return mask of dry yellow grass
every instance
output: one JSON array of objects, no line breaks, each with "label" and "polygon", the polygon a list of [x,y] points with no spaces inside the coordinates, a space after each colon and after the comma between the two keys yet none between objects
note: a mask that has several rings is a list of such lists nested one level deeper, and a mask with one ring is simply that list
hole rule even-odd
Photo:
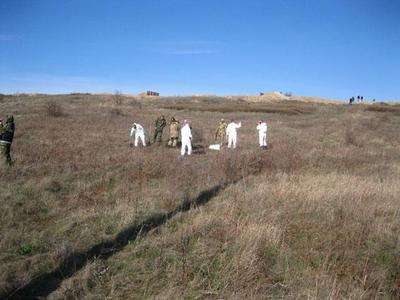
[{"label": "dry yellow grass", "polygon": [[[0,171],[1,218],[0,235],[0,290],[4,295],[55,269],[66,257],[105,241],[114,239],[129,225],[138,224],[152,215],[172,212],[185,199],[193,199],[203,191],[219,185],[218,193],[210,194],[204,204],[189,208],[172,216],[166,222],[107,256],[98,257],[46,291],[50,299],[233,298],[332,298],[395,298],[399,296],[400,278],[399,244],[400,210],[398,181],[400,172],[399,137],[400,117],[390,112],[367,111],[361,106],[314,105],[306,114],[291,115],[276,113],[206,109],[217,105],[223,109],[219,99],[186,99],[185,105],[198,108],[201,102],[205,109],[163,110],[162,105],[182,105],[182,99],[154,100],[138,103],[136,99],[125,97],[118,104],[111,95],[80,95],[3,97],[1,111],[15,114],[17,129],[13,150],[14,168]],[[214,129],[220,118],[242,120],[244,126],[239,131],[239,148],[235,151],[218,153],[208,151],[180,159],[178,150],[155,146],[143,149],[128,148],[128,135],[131,123],[136,120],[150,130],[154,120],[160,113],[191,121],[196,134],[195,144],[206,146],[213,142]],[[267,151],[258,150],[255,127],[258,119],[266,119],[270,128],[269,139],[271,148]],[[48,109],[49,100],[56,103],[63,113],[53,117]],[[280,103],[282,109],[303,109],[304,104]]]},{"label": "dry yellow grass", "polygon": [[399,115],[400,113],[400,104],[397,104],[391,105],[384,103],[385,104],[380,103],[382,104],[375,104],[371,105],[366,108],[368,111],[385,112],[393,113]]}]

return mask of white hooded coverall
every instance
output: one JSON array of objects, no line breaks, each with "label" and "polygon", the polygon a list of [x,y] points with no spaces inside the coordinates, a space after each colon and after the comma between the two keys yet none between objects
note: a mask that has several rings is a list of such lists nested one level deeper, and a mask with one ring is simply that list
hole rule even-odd
[{"label": "white hooded coverall", "polygon": [[266,122],[261,122],[263,123],[258,124],[256,129],[258,130],[259,134],[259,143],[260,147],[266,147],[267,145],[267,126]]},{"label": "white hooded coverall", "polygon": [[238,124],[232,122],[227,126],[226,130],[226,134],[228,138],[228,148],[231,148],[233,144],[233,148],[236,148],[237,140],[237,129],[241,127],[241,122]]},{"label": "white hooded coverall", "polygon": [[132,126],[130,134],[131,139],[132,138],[134,134],[135,139],[134,142],[134,146],[137,147],[138,145],[139,139],[140,139],[143,146],[146,146],[144,128],[139,124],[135,123],[132,125],[136,125],[136,129]]},{"label": "white hooded coverall", "polygon": [[182,142],[181,149],[181,154],[182,156],[185,155],[186,150],[186,146],[188,150],[187,153],[189,155],[191,155],[192,151],[192,147],[191,140],[192,138],[191,129],[188,122],[181,128],[181,144]]}]

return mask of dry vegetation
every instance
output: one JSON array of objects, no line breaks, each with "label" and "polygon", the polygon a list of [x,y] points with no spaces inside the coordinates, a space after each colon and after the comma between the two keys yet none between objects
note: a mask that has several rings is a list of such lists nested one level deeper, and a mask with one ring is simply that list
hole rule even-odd
[{"label": "dry vegetation", "polygon": [[[1,113],[14,113],[17,129],[13,148],[14,168],[0,170],[0,202],[2,208],[0,218],[0,298],[57,268],[67,257],[105,241],[119,241],[124,229],[158,215],[167,216],[160,224],[129,238],[110,253],[92,257],[57,286],[48,289],[49,299],[125,299],[160,298],[164,299],[191,298],[217,299],[226,298],[280,298],[343,299],[398,298],[400,294],[400,217],[400,189],[399,185],[400,163],[400,118],[395,111],[371,111],[361,106],[337,106],[290,103],[278,103],[273,106],[251,105],[238,101],[229,106],[217,99],[195,99],[141,102],[121,95],[100,96],[77,94],[61,96],[2,96]],[[136,121],[144,125],[151,135],[153,122],[160,113],[190,120],[195,131],[196,152],[192,157],[179,158],[179,150],[153,145],[147,148],[133,149],[128,146],[128,136],[131,123]],[[242,120],[237,151],[202,151],[202,147],[211,143],[215,127],[221,117]],[[256,123],[260,119],[268,120],[270,147],[269,151],[260,151],[257,146]],[[198,195],[215,188],[218,192]],[[181,205],[186,201],[194,201],[192,206]]]},{"label": "dry vegetation", "polygon": [[[166,101],[162,99],[158,101],[161,108],[178,111],[182,110],[189,111],[209,112],[230,113],[240,112],[263,113],[277,113],[289,115],[296,115],[310,113],[314,112],[316,109],[316,105],[306,103],[298,101],[282,101],[279,103],[275,102],[259,103],[252,103],[244,101],[243,99],[229,100],[225,98],[211,97],[181,97],[176,100],[169,99]],[[164,104],[166,102],[171,102],[173,103]]]},{"label": "dry vegetation", "polygon": [[368,111],[385,112],[396,113],[394,114],[400,115],[400,106],[399,104],[391,105],[384,103],[381,103],[377,104],[369,105],[367,108]]}]

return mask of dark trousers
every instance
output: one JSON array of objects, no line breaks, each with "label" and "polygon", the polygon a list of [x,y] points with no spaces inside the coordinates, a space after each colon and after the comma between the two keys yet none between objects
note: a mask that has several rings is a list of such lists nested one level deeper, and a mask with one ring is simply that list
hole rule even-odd
[{"label": "dark trousers", "polygon": [[3,158],[8,165],[11,165],[12,163],[10,152],[11,150],[11,144],[0,144],[0,153]]},{"label": "dark trousers", "polygon": [[158,141],[156,142],[161,142],[162,140],[162,134],[163,130],[155,130],[153,141],[155,142]]}]

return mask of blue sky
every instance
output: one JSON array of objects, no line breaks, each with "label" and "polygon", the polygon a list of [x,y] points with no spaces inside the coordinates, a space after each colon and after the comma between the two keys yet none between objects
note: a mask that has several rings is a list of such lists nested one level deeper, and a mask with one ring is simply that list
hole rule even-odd
[{"label": "blue sky", "polygon": [[400,99],[400,0],[168,0],[0,0],[0,93],[31,92],[59,93],[80,92],[112,92],[119,90],[125,93],[137,93],[148,89],[158,91],[165,95],[202,94],[234,95],[257,94],[261,91],[282,91],[300,95],[319,96],[338,99],[347,99],[351,96],[363,95],[368,99]]}]

